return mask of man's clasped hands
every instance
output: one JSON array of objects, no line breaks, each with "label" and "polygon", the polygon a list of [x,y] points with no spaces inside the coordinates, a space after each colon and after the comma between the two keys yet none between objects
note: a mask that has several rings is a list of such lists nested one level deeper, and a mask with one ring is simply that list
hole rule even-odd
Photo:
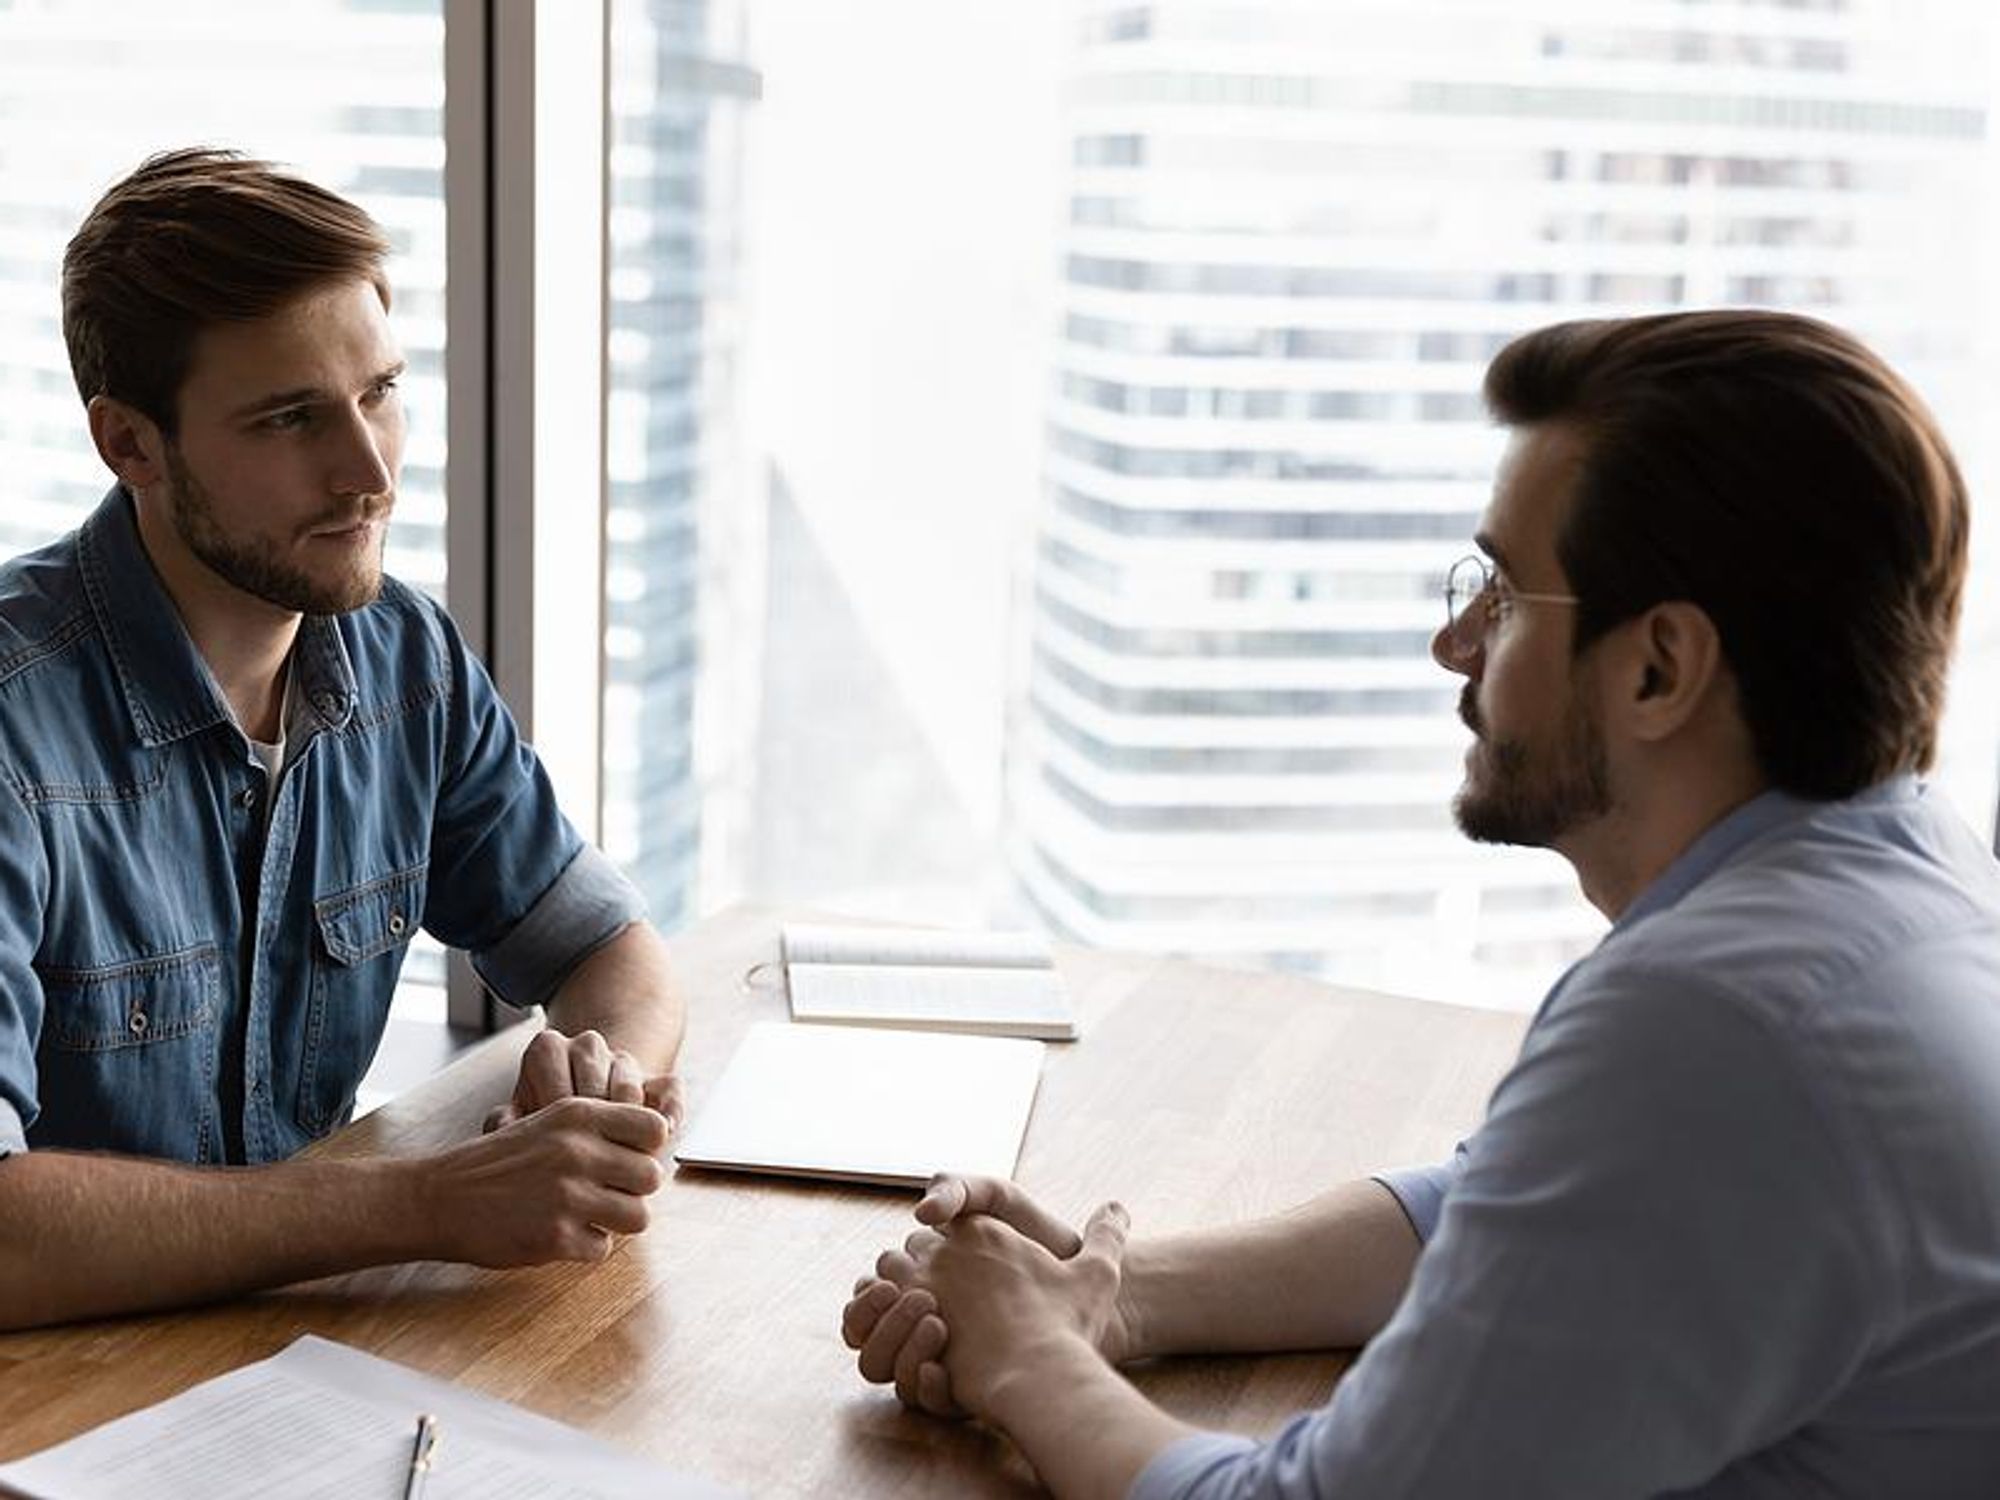
[{"label": "man's clasped hands", "polygon": [[899,1248],[882,1253],[872,1274],[859,1279],[842,1315],[842,1338],[859,1353],[859,1372],[872,1383],[892,1383],[904,1404],[940,1416],[970,1415],[1001,1423],[1012,1396],[1082,1359],[1094,1365],[1115,1364],[1136,1354],[1133,1311],[1123,1272],[1128,1216],[1120,1204],[1107,1203],[1092,1213],[1080,1232],[1045,1210],[1008,1180],[944,1175],[932,1184],[914,1210],[920,1225]]}]

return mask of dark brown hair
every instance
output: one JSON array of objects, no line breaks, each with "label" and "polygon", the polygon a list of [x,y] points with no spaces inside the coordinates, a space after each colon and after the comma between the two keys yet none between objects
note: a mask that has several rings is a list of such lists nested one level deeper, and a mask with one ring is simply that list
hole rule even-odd
[{"label": "dark brown hair", "polygon": [[120,399],[151,418],[170,439],[177,432],[177,401],[199,332],[214,324],[257,320],[326,281],[365,277],[388,304],[389,293],[383,263],[390,247],[385,234],[363,210],[327,190],[235,152],[191,147],[152,156],[100,198],[66,248],[62,282],[63,329],[74,378],[85,404],[100,394]]},{"label": "dark brown hair", "polygon": [[1716,625],[1761,769],[1773,786],[1802,797],[1831,800],[1932,762],[1965,575],[1969,519],[1964,482],[1934,419],[1912,389],[1851,335],[1812,319],[1767,311],[1716,311],[1555,325],[1515,340],[1496,357],[1484,384],[1489,407],[1507,424],[1568,423],[1584,438],[1586,458],[1556,552],[1579,601],[1577,650],[1662,601],[1698,605]]}]

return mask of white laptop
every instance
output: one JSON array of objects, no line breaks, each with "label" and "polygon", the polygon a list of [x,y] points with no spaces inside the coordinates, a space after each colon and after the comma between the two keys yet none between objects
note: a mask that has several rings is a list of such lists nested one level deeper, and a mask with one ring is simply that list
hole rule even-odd
[{"label": "white laptop", "polygon": [[1043,1043],[1026,1039],[777,1022],[753,1025],[676,1144],[675,1159],[684,1166],[893,1185],[922,1185],[940,1171],[1012,1177],[1039,1081]]}]

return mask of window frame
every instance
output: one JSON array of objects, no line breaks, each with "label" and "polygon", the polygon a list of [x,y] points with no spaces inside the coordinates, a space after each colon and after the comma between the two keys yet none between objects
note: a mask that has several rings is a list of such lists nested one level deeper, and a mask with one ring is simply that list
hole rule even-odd
[{"label": "window frame", "polygon": [[[610,101],[609,0],[444,0],[446,89],[447,385],[449,391],[446,531],[448,608],[546,767],[565,812],[586,839],[601,842],[604,650],[604,542],[608,497],[606,426]],[[493,1031],[499,1012],[463,954],[453,952],[447,967],[447,1017],[455,1025]]]}]

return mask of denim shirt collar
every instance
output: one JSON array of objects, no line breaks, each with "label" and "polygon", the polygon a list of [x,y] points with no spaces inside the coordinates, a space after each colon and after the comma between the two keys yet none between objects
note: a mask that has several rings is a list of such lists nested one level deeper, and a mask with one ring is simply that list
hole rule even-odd
[{"label": "denim shirt collar", "polygon": [[[1751,843],[1787,824],[1813,815],[1826,804],[1771,790],[1749,800],[1708,828],[1642,891],[1613,925],[1607,937],[1626,932],[1657,912],[1668,910]],[[1885,803],[1920,795],[1919,779],[1911,773],[1889,778],[1846,800],[1849,804]]]},{"label": "denim shirt collar", "polygon": [[[78,555],[89,604],[108,645],[136,737],[147,748],[157,748],[224,723],[234,725],[234,716],[206,663],[194,646],[152,564],[138,532],[133,498],[122,485],[115,485],[79,530]],[[316,727],[333,731],[345,725],[353,711],[357,682],[335,618],[305,616],[292,651],[300,702]]]}]

